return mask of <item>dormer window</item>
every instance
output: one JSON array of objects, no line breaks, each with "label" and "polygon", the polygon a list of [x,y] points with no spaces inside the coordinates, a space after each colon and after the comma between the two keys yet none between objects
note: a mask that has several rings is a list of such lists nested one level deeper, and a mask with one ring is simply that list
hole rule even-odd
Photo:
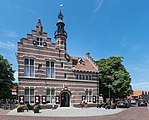
[{"label": "dormer window", "polygon": [[78,61],[80,65],[81,64],[84,65],[84,62],[81,57]]}]

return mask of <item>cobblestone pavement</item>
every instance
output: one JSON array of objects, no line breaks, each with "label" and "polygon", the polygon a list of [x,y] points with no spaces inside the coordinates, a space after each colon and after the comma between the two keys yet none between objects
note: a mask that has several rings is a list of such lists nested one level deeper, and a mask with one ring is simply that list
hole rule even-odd
[{"label": "cobblestone pavement", "polygon": [[149,120],[149,110],[145,107],[134,107],[127,109],[119,113],[112,115],[103,116],[87,117],[61,117],[63,118],[59,117],[43,117],[35,116],[33,117],[29,116],[31,117],[27,116],[16,116],[4,115],[0,115],[0,120]]},{"label": "cobblestone pavement", "polygon": [[39,111],[41,113],[35,114],[34,114],[32,110],[28,111],[27,113],[26,109],[24,112],[19,113],[18,114],[16,109],[15,109],[11,111],[8,113],[6,114],[9,115],[26,116],[38,116],[42,117],[40,116],[49,117],[56,117],[54,116],[59,117],[82,117],[95,116],[110,115],[118,113],[126,109],[119,109],[121,108],[113,109],[97,108],[96,107],[86,108],[80,109],[82,108],[68,107],[60,107],[60,108],[52,110],[53,109],[43,109]]}]

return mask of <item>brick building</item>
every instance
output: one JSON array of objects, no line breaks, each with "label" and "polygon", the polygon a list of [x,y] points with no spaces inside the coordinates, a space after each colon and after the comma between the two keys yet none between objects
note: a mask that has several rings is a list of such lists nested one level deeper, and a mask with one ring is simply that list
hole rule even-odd
[{"label": "brick building", "polygon": [[146,99],[144,100],[149,101],[149,91],[137,90],[138,91],[133,91],[133,95],[132,93],[131,97],[137,99],[135,100],[142,99]]},{"label": "brick building", "polygon": [[51,104],[56,104],[61,107],[66,107],[73,106],[80,103],[82,99],[89,104],[95,104],[97,95],[98,72],[98,68],[88,52],[85,57],[87,58],[73,57],[68,54],[66,50],[67,37],[67,33],[64,28],[65,25],[63,21],[63,16],[61,10],[58,15],[58,21],[56,24],[57,29],[54,34],[54,37],[56,41],[55,43],[52,43],[50,38],[47,37],[47,33],[43,31],[43,27],[42,26],[40,18],[36,26],[36,30],[32,30],[32,34],[27,34],[27,38],[22,38],[18,44],[17,58],[18,64],[18,83],[19,81],[18,93],[22,101],[20,102],[34,104],[37,102],[40,102],[40,104],[50,105]]}]

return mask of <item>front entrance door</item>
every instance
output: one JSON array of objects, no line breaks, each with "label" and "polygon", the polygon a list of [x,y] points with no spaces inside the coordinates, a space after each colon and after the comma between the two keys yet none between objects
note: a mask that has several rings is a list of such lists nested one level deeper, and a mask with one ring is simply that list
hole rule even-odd
[{"label": "front entrance door", "polygon": [[63,92],[61,95],[61,107],[69,107],[70,105],[69,106],[70,102],[70,96],[68,92]]}]

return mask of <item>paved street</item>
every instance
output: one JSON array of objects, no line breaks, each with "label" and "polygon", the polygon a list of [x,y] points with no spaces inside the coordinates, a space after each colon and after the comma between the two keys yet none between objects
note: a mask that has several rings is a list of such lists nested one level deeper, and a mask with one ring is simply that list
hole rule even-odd
[{"label": "paved street", "polygon": [[0,120],[50,120],[48,119],[53,120],[149,120],[149,110],[145,107],[133,107],[128,109],[127,109],[119,113],[112,115],[102,116],[86,117],[61,117],[63,118],[59,117],[45,117],[33,116],[35,117],[29,116],[18,116],[4,115],[0,115]]}]

